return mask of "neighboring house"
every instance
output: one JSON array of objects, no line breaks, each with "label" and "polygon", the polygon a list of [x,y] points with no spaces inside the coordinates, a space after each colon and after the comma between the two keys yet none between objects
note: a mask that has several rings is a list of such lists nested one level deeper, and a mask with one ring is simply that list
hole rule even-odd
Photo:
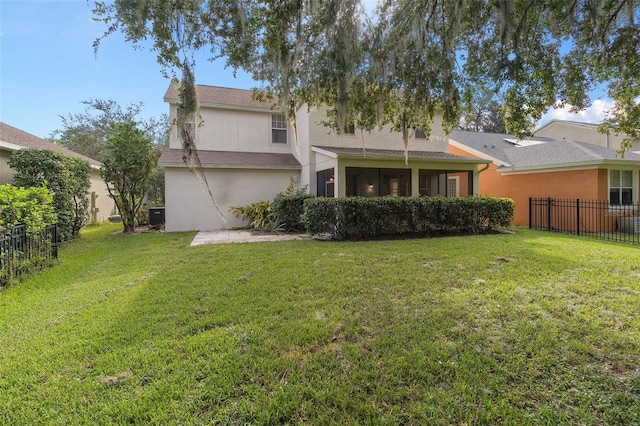
[{"label": "neighboring house", "polygon": [[4,123],[0,123],[0,185],[5,184],[12,183],[14,172],[10,168],[7,163],[11,153],[17,150],[28,148],[54,151],[72,157],[80,158],[90,162],[91,170],[90,180],[91,184],[90,193],[90,220],[96,222],[105,222],[114,211],[115,207],[113,200],[109,197],[106,186],[99,173],[100,163],[94,160],[26,132]]},{"label": "neighboring house", "polygon": [[559,140],[543,137],[537,131],[535,137],[520,142],[512,135],[454,131],[450,136],[450,152],[459,155],[470,155],[493,162],[488,170],[482,173],[480,188],[480,194],[512,198],[515,203],[515,212],[514,225],[528,225],[529,217],[529,197],[567,198],[589,200],[607,200],[614,210],[616,206],[638,202],[640,181],[639,173],[640,165],[640,154],[627,153],[623,160],[613,148],[565,139]]},{"label": "neighboring house", "polygon": [[[534,135],[538,137],[546,137],[555,140],[573,140],[603,146],[616,150],[620,148],[621,141],[626,138],[626,134],[618,135],[598,133],[597,129],[598,125],[596,124],[554,119],[548,122],[534,131]],[[632,141],[631,151],[640,151],[640,140],[636,139]]]},{"label": "neighboring house", "polygon": [[[291,183],[296,187],[308,187],[310,193],[320,196],[407,196],[416,194],[453,196],[479,194],[480,170],[488,166],[489,160],[448,153],[448,139],[436,121],[430,139],[418,130],[409,142],[408,162],[405,163],[404,143],[400,133],[387,130],[360,133],[356,126],[347,126],[339,134],[320,124],[325,118],[321,110],[310,110],[303,104],[297,111],[297,143],[292,126],[270,104],[254,101],[251,91],[218,87],[197,85],[200,110],[198,122],[193,123],[199,156],[209,187],[217,205],[217,210],[204,184],[187,168],[182,159],[181,144],[174,126],[170,136],[170,146],[159,159],[159,165],[165,167],[166,231],[227,229],[247,224],[227,211],[230,206],[245,205],[261,200],[271,200]],[[175,119],[178,99],[178,88],[172,83],[164,96],[170,107],[170,118]]]}]

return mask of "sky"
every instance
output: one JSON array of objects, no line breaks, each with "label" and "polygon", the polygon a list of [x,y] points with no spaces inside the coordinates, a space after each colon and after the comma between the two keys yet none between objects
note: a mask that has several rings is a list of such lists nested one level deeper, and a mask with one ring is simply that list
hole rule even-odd
[{"label": "sky", "polygon": [[[104,24],[92,21],[91,5],[85,0],[0,0],[0,121],[40,137],[47,138],[62,127],[61,116],[82,112],[86,107],[80,102],[92,99],[112,99],[124,107],[132,103],[143,102],[141,118],[157,117],[168,112],[168,105],[162,100],[170,81],[162,73],[154,53],[147,50],[135,50],[120,33],[113,34],[102,41],[96,56],[92,44],[105,30]],[[249,76],[240,71],[235,78],[231,69],[226,68],[222,58],[210,63],[204,56],[196,58],[196,83],[201,84],[248,89],[258,86]],[[551,109],[540,121],[540,125],[554,118],[596,123],[604,118],[604,111],[611,108],[611,102],[597,99],[590,108],[576,115],[568,113],[568,106],[562,110]]]}]

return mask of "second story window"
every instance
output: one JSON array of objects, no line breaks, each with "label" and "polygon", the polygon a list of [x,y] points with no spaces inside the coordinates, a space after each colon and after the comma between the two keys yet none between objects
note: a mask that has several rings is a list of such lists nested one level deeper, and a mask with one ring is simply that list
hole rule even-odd
[{"label": "second story window", "polygon": [[283,114],[272,114],[272,143],[287,143],[287,123]]},{"label": "second story window", "polygon": [[350,124],[346,124],[343,129],[343,134],[351,135],[355,135],[355,125],[352,121]]},{"label": "second story window", "polygon": [[415,129],[415,135],[414,133],[415,139],[426,139],[426,134],[424,130],[422,129]]}]

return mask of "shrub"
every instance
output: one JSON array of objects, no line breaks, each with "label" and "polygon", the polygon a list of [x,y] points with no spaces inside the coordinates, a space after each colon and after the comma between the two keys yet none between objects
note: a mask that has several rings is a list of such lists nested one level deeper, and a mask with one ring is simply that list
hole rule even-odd
[{"label": "shrub", "polygon": [[236,216],[249,221],[249,227],[255,229],[267,231],[274,229],[273,222],[276,216],[272,211],[272,206],[270,202],[262,200],[245,206],[231,206],[228,210]]},{"label": "shrub", "polygon": [[57,219],[56,211],[53,206],[53,196],[47,188],[43,187],[27,188],[19,187],[9,184],[0,186],[0,228],[5,229],[19,225],[24,225],[27,232],[38,231],[43,229],[47,226],[56,223]]},{"label": "shrub", "polygon": [[463,197],[459,198],[431,197],[350,197],[346,198],[325,198],[307,199],[304,203],[303,221],[309,234],[328,233],[333,239],[365,239],[404,234],[452,234],[488,232],[497,228],[509,226],[514,212],[513,200],[491,197]]},{"label": "shrub", "polygon": [[47,150],[24,149],[13,152],[8,161],[9,166],[15,171],[13,182],[16,186],[25,187],[39,187],[46,186],[53,195],[53,204],[58,218],[59,238],[63,242],[72,239],[88,221],[90,177],[90,164],[84,160]]},{"label": "shrub", "polygon": [[294,190],[291,183],[284,193],[279,193],[274,199],[272,207],[277,223],[281,225],[285,231],[294,231],[303,230],[304,226],[302,222],[302,216],[304,212],[304,200],[315,197],[308,192],[307,186]]}]

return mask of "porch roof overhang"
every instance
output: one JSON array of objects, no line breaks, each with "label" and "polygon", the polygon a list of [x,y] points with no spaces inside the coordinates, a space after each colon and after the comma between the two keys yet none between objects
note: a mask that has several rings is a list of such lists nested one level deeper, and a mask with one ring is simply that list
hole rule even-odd
[{"label": "porch roof overhang", "polygon": [[[301,170],[302,167],[299,161],[291,154],[268,153],[254,152],[220,151],[199,150],[198,154],[202,168],[212,168],[227,169],[234,168],[257,169],[280,169]],[[162,154],[158,160],[158,165],[165,167],[187,167],[183,159],[183,153],[181,149],[166,149]]]},{"label": "porch roof overhang", "polygon": [[[405,160],[405,152],[401,150],[373,149],[318,146],[311,146],[312,151],[334,159],[384,160]],[[408,160],[411,162],[449,163],[484,164],[491,164],[490,160],[461,156],[442,152],[426,151],[408,151]]]}]

